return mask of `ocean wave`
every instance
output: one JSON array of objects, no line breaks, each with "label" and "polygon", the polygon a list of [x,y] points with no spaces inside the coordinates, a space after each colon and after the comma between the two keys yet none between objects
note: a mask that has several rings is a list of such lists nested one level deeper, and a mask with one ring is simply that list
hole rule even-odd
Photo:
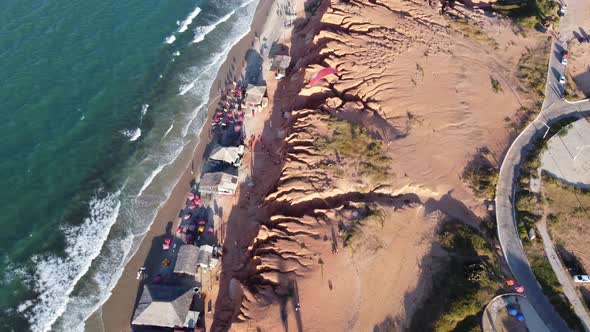
[{"label": "ocean wave", "polygon": [[[224,51],[217,53],[213,56],[213,61],[211,62],[207,65],[201,70],[199,75],[189,83],[181,85],[179,89],[179,95],[183,95],[194,88],[195,85],[199,80],[204,75],[210,72],[209,70],[221,60],[224,54],[224,52],[229,52],[229,50],[234,46],[229,46],[231,47],[225,49]],[[200,85],[203,86],[205,85]]]},{"label": "ocean wave", "polygon": [[150,105],[148,104],[143,104],[141,109],[141,113],[142,117],[145,116],[145,115],[147,112]]},{"label": "ocean wave", "polygon": [[173,129],[174,125],[172,124],[165,133],[163,137],[161,138],[164,138],[169,134],[172,129]]},{"label": "ocean wave", "polygon": [[166,36],[165,43],[170,44],[174,43],[174,42],[176,39],[177,38],[173,35],[171,35],[167,37]]},{"label": "ocean wave", "polygon": [[187,17],[180,25],[178,32],[182,33],[186,31],[188,28],[188,27],[192,22],[197,15],[201,12],[201,8],[197,6]]},{"label": "ocean wave", "polygon": [[123,130],[121,133],[126,137],[128,137],[130,142],[136,141],[141,135],[141,129],[139,128],[134,129],[136,130]]},{"label": "ocean wave", "polygon": [[192,43],[198,43],[204,40],[207,34],[211,32],[219,25],[225,22],[235,14],[236,10],[244,7],[256,0],[249,0],[242,4],[237,8],[233,10],[224,16],[214,23],[210,25],[198,27],[194,30],[195,36]]},{"label": "ocean wave", "polygon": [[147,177],[142,186],[139,192],[136,197],[137,197],[141,196],[145,189],[151,184],[154,179],[162,170],[166,164],[162,164],[164,165],[158,165],[158,167]]},{"label": "ocean wave", "polygon": [[35,256],[31,259],[35,267],[35,272],[29,282],[34,285],[34,291],[39,294],[36,300],[22,304],[18,307],[31,324],[32,330],[49,331],[57,319],[63,314],[70,299],[69,297],[78,281],[87,273],[93,260],[98,256],[112,226],[116,221],[121,204],[119,200],[120,191],[113,194],[105,193],[100,189],[95,196],[89,201],[90,214],[80,226],[62,227],[66,243],[65,256]]}]

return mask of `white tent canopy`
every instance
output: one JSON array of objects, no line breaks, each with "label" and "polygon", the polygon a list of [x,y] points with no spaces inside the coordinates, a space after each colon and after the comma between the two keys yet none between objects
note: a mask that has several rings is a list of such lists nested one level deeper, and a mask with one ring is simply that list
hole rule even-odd
[{"label": "white tent canopy", "polygon": [[239,147],[226,147],[218,146],[213,149],[210,155],[210,159],[215,160],[223,161],[232,164],[238,164],[244,152],[244,146],[240,145]]}]

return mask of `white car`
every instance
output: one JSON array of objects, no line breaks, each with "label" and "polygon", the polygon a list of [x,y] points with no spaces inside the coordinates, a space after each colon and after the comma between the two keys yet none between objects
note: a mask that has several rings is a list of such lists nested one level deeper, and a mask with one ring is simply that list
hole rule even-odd
[{"label": "white car", "polygon": [[561,75],[558,82],[560,83],[558,84],[564,85],[566,81],[566,79],[564,75]]},{"label": "white car", "polygon": [[566,12],[566,7],[567,6],[564,5],[560,6],[559,13],[562,16],[564,16]]},{"label": "white car", "polygon": [[573,278],[574,282],[579,283],[590,283],[590,275],[574,275]]},{"label": "white car", "polygon": [[561,63],[561,64],[565,66],[566,64],[567,66],[568,59],[567,57],[563,57]]}]

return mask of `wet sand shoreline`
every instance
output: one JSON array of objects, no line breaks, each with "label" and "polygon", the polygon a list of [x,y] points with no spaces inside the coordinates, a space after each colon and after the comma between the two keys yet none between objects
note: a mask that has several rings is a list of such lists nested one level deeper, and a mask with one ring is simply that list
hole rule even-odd
[{"label": "wet sand shoreline", "polygon": [[139,282],[136,278],[136,271],[142,266],[152,265],[156,263],[145,261],[150,257],[154,257],[158,255],[149,255],[151,251],[159,248],[153,246],[154,240],[164,234],[167,223],[176,221],[180,209],[184,207],[186,195],[191,190],[191,180],[199,178],[205,150],[210,141],[211,114],[215,109],[219,96],[219,91],[224,87],[226,82],[239,79],[245,64],[246,51],[252,46],[266,21],[269,11],[274,0],[260,0],[257,7],[251,26],[251,31],[230,50],[226,60],[218,72],[210,91],[208,115],[207,120],[199,136],[199,142],[194,150],[189,152],[193,157],[185,164],[176,167],[184,170],[179,173],[178,180],[168,199],[160,208],[150,229],[143,239],[137,251],[127,264],[111,295],[105,303],[95,311],[85,323],[86,331],[127,331],[131,329],[130,323],[138,293]]}]

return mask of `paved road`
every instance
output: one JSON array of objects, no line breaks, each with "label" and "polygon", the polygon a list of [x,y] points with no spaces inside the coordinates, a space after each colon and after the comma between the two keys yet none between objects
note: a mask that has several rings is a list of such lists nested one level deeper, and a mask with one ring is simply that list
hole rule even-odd
[{"label": "paved road", "polygon": [[[561,55],[566,45],[558,41],[552,42],[550,59],[548,69],[546,93],[541,112],[533,122],[523,130],[510,147],[501,165],[496,192],[496,209],[498,233],[499,240],[505,257],[510,268],[517,281],[524,286],[527,297],[539,315],[551,331],[566,331],[570,330],[564,320],[560,317],[544,294],[531,269],[520,240],[514,210],[514,185],[518,178],[518,169],[532,143],[543,136],[551,125],[564,118],[574,116],[590,115],[590,101],[571,103],[561,100],[563,89],[558,82],[559,77],[564,73],[565,69],[561,62]],[[573,35],[575,17],[571,18],[566,14],[562,21],[562,40],[569,40]],[[577,306],[575,301],[574,308],[579,317],[586,323],[586,329],[590,324],[583,318],[588,316],[581,304]],[[576,1],[572,0],[568,4],[568,13],[577,10],[578,5],[582,6],[584,1],[580,0]]]}]

